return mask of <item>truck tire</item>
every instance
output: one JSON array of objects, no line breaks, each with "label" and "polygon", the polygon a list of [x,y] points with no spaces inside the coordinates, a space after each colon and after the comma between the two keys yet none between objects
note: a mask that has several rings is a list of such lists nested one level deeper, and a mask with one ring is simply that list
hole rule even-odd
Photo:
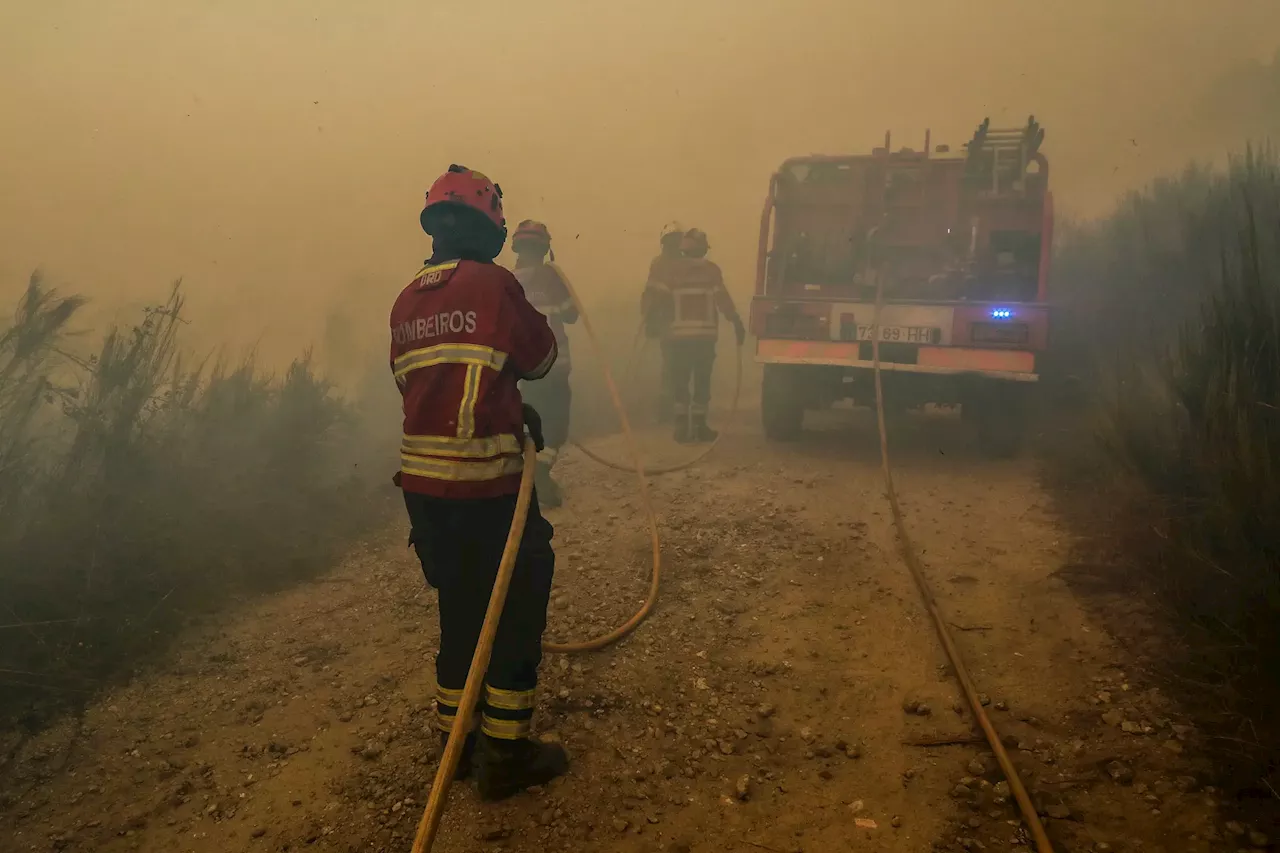
[{"label": "truck tire", "polygon": [[990,382],[963,405],[976,429],[978,446],[981,453],[990,458],[1004,459],[1016,457],[1022,449],[1027,429],[1027,398],[1026,389],[1006,382]]},{"label": "truck tire", "polygon": [[797,439],[802,432],[805,404],[795,370],[786,365],[765,364],[763,370],[762,395],[762,424],[766,438],[773,441],[789,441]]}]

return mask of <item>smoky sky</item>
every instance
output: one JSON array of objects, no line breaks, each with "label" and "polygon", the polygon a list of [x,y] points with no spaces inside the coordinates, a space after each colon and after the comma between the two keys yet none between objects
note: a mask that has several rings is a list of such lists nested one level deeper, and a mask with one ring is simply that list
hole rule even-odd
[{"label": "smoky sky", "polygon": [[1085,216],[1104,210],[1115,195],[1220,144],[1195,127],[1190,105],[1239,62],[1271,58],[1280,44],[1280,2],[1262,0],[924,0],[912,3],[854,0],[542,0],[538,3],[486,0],[0,0],[0,296],[11,297],[37,265],[63,286],[89,294],[101,314],[135,308],[184,275],[191,302],[194,335],[283,358],[315,338],[334,313],[379,339],[390,300],[430,250],[416,220],[425,187],[451,161],[481,169],[503,184],[510,221],[533,217],[549,223],[560,260],[591,304],[633,306],[661,225],[672,218],[705,229],[739,299],[749,294],[761,201],[771,172],[788,155],[868,151],[892,128],[895,145],[920,146],[927,127],[936,142],[962,143],[987,114],[999,125],[1041,120],[1059,208]]}]

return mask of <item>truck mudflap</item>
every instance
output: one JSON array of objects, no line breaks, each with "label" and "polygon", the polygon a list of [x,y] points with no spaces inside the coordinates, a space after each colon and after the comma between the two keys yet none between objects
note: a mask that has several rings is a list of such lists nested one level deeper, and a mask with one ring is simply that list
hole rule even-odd
[{"label": "truck mudflap", "polygon": [[[1034,352],[1015,350],[1002,350],[956,347],[920,346],[914,350],[915,358],[913,362],[881,360],[880,367],[883,371],[944,375],[977,374],[994,379],[1025,382],[1038,382]],[[870,343],[854,341],[815,341],[763,339],[757,341],[756,362],[767,364],[822,365],[873,370],[875,362],[869,358]]]}]

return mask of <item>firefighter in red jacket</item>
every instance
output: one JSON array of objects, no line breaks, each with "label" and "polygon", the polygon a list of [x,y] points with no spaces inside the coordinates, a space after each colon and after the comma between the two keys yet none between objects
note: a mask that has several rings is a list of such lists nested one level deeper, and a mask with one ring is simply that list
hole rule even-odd
[{"label": "firefighter in red jacket", "polygon": [[665,286],[671,312],[671,319],[665,330],[664,349],[668,366],[668,391],[673,402],[675,419],[674,440],[683,443],[713,442],[719,435],[707,425],[712,373],[716,351],[719,315],[723,314],[734,327],[737,345],[742,346],[745,340],[745,327],[725,286],[719,265],[706,258],[709,246],[706,234],[698,229],[690,229],[682,239],[682,258],[672,264],[667,281],[656,286],[660,293]]},{"label": "firefighter in red jacket", "polygon": [[[530,305],[514,275],[493,262],[507,238],[500,189],[484,175],[453,165],[430,187],[420,222],[433,239],[433,255],[398,297],[390,314],[390,364],[403,398],[404,422],[399,479],[411,525],[411,539],[429,585],[438,591],[441,635],[436,664],[437,721],[444,741],[453,724],[513,516],[522,470],[522,443],[526,424],[536,443],[541,443],[538,415],[521,401],[517,382],[545,377],[557,359],[556,339],[545,318]],[[561,746],[540,743],[530,737],[541,645],[554,568],[553,528],[541,515],[534,494],[485,680],[479,735],[471,731],[459,774],[466,777],[474,766],[479,795],[492,801],[549,781],[567,770],[568,759]]]},{"label": "firefighter in red jacket", "polygon": [[559,354],[555,364],[543,378],[521,383],[523,398],[536,409],[541,418],[545,447],[539,452],[536,485],[541,505],[558,508],[563,502],[562,490],[551,474],[561,449],[568,440],[571,402],[569,343],[564,326],[577,322],[578,312],[570,293],[565,272],[556,264],[547,225],[526,219],[520,223],[512,238],[512,247],[516,254],[514,273],[531,304],[546,317],[556,338]]}]

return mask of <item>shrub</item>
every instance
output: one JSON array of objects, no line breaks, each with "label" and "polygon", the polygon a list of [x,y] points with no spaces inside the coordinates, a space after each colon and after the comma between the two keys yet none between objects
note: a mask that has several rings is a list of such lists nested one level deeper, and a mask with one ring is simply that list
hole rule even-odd
[{"label": "shrub", "polygon": [[0,333],[0,687],[10,709],[33,698],[82,698],[115,674],[134,666],[191,617],[246,593],[288,584],[328,566],[346,544],[379,520],[383,505],[364,493],[382,481],[359,476],[352,463],[363,444],[350,408],[313,371],[305,354],[278,376],[262,371],[250,360],[238,365],[192,364],[179,350],[184,298],[176,285],[165,302],[147,310],[136,326],[108,330],[94,354],[81,359],[68,349],[68,328],[82,300],[58,295],[33,276],[9,328]]},{"label": "shrub", "polygon": [[1069,302],[1066,349],[1083,363],[1101,415],[1097,448],[1108,454],[1129,480],[1115,494],[1136,495],[1124,517],[1137,529],[1155,531],[1139,548],[1155,558],[1140,562],[1143,584],[1158,592],[1184,645],[1172,668],[1193,708],[1207,724],[1230,768],[1252,783],[1273,775],[1280,752],[1280,722],[1268,711],[1280,697],[1280,400],[1280,157],[1266,148],[1233,159],[1225,172],[1194,169],[1128,199],[1111,219],[1076,231],[1064,249],[1059,280]]}]

